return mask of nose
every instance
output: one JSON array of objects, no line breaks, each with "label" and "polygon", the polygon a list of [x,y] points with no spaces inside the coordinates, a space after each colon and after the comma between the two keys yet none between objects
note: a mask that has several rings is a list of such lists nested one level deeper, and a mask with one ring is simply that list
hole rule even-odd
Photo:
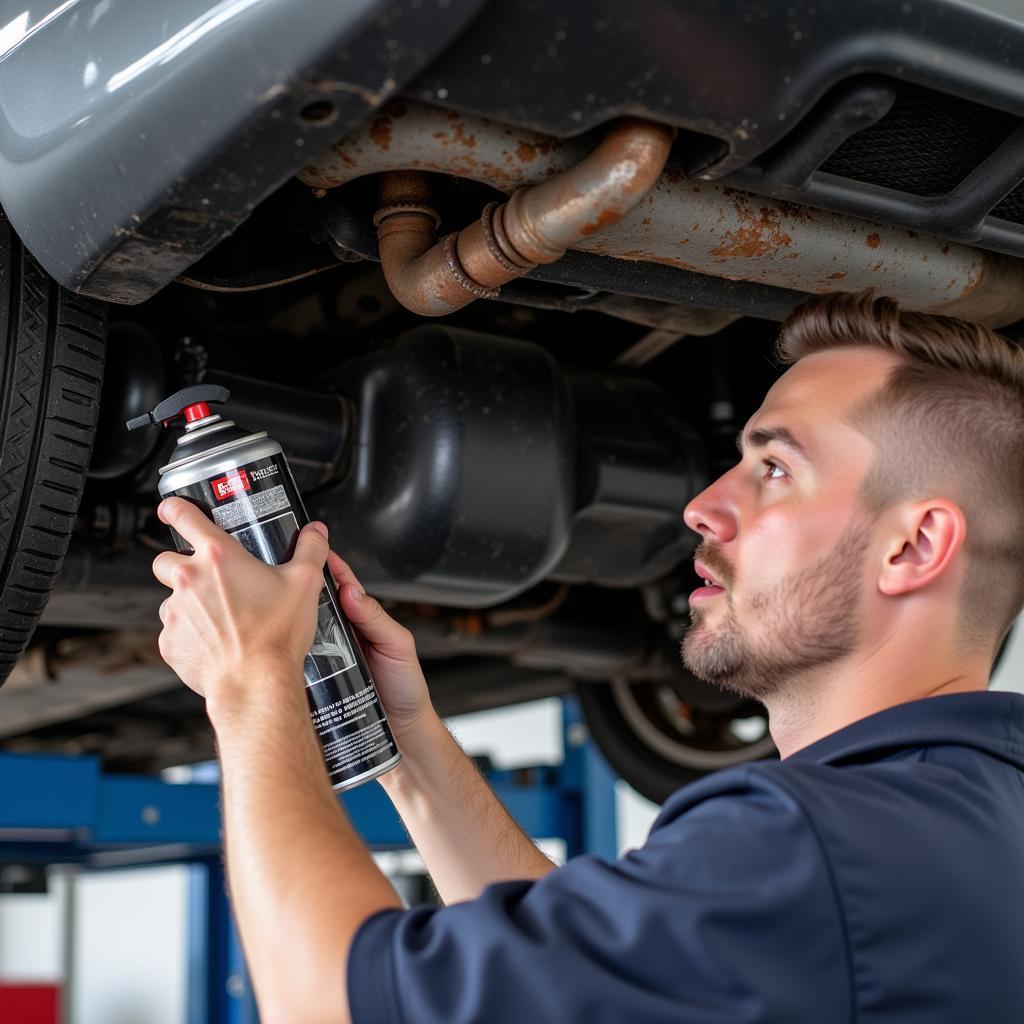
[{"label": "nose", "polygon": [[683,514],[684,521],[688,527],[698,533],[705,540],[713,540],[725,544],[736,536],[738,525],[737,511],[735,502],[730,495],[729,480],[732,474],[731,470],[713,483],[688,503]]}]

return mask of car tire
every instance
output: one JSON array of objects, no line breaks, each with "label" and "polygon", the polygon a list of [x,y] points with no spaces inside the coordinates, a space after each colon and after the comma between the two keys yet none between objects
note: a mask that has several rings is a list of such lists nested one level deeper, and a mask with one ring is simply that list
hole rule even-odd
[{"label": "car tire", "polygon": [[[581,710],[590,735],[613,769],[641,795],[659,804],[680,787],[714,771],[777,754],[761,709],[749,701],[711,698],[704,708],[693,702],[683,703],[668,683],[616,681],[609,683],[581,683],[578,688]],[[764,728],[747,740],[733,731],[741,722],[755,725],[760,715]]]},{"label": "car tire", "polygon": [[43,271],[17,238],[4,214],[0,213],[0,514],[0,683],[4,681],[29,642],[59,572],[74,526],[89,463],[96,429],[103,372],[106,317],[104,305],[64,290]]}]

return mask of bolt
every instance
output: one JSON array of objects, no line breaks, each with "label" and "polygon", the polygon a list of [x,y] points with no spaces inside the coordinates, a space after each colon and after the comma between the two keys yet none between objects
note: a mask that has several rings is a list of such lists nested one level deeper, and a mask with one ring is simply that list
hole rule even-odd
[{"label": "bolt", "polygon": [[161,815],[159,810],[156,806],[148,805],[142,809],[141,816],[144,823],[151,826],[157,824],[160,820]]}]

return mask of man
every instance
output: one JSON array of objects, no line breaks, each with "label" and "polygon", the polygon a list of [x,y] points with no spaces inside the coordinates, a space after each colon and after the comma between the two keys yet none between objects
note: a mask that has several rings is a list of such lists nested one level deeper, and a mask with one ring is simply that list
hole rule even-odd
[{"label": "man", "polygon": [[[234,906],[264,1021],[414,1024],[630,1022],[716,1024],[740,1022],[1020,1022],[1024,1011],[1024,696],[984,692],[996,650],[1024,601],[1024,354],[982,327],[900,311],[891,301],[862,294],[812,300],[782,327],[779,353],[791,365],[742,432],[739,463],[688,505],[684,519],[702,538],[695,565],[709,585],[695,591],[683,659],[704,678],[764,701],[782,760],[733,768],[682,789],[667,802],[644,847],[611,865],[585,856],[556,869],[515,826],[433,712],[410,634],[367,597],[318,524],[305,528],[289,565],[264,567],[180,499],[161,504],[160,515],[195,546],[195,557],[160,554],[153,571],[174,592],[162,608],[161,651],[183,680],[205,696],[222,763],[226,853]],[[447,906],[404,910],[346,821],[326,783],[299,681],[325,558],[338,585],[344,609],[360,632],[405,759],[383,779]]]}]

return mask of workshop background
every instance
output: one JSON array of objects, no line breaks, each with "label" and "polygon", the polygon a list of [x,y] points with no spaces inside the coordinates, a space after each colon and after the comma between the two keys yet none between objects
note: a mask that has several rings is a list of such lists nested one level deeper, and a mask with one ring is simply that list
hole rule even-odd
[{"label": "workshop background", "polygon": [[[0,895],[0,987],[35,988],[35,1006],[45,1007],[48,992],[54,994],[52,1021],[67,1024],[195,1024],[201,1011],[189,1002],[194,973],[209,966],[190,962],[203,952],[195,949],[190,926],[190,867],[181,863],[96,871],[53,868],[48,873],[48,893]],[[582,728],[565,727],[563,700],[554,698],[451,718],[447,722],[468,753],[487,757],[498,770],[563,763],[566,736],[585,741]],[[596,823],[599,835],[613,828],[617,853],[641,844],[659,808],[607,772],[614,790],[614,808]],[[1017,627],[992,682],[993,689],[1024,691],[1024,631]],[[426,894],[416,883],[420,862],[414,851],[389,851],[378,855],[383,867],[394,876],[406,900]],[[0,995],[0,1024],[49,1024],[45,1017],[16,1017],[6,1012]],[[564,859],[565,842],[537,836],[548,855]],[[245,981],[230,972],[222,981],[242,997]],[[255,1024],[245,1016],[245,999],[238,999],[237,1024]],[[193,779],[194,769],[167,772],[169,778]]]},{"label": "workshop background", "polygon": [[[47,869],[47,892],[0,894],[0,1024],[197,1024],[208,1019],[206,1009],[192,1005],[195,972],[204,975],[216,969],[197,946],[190,914],[193,907],[191,865],[184,863],[94,870],[65,865]],[[515,706],[452,717],[446,721],[468,753],[487,759],[496,771],[563,764],[566,742],[587,742],[582,722],[566,724],[562,699],[550,698]],[[601,846],[608,856],[609,833],[616,853],[641,844],[659,808],[616,778],[602,762],[597,786],[613,786],[613,811],[608,813],[608,799],[602,800],[596,825],[602,839],[584,845]],[[407,903],[430,897],[421,875],[422,862],[414,850],[388,850],[377,855],[383,869],[393,877]],[[167,770],[163,775],[170,781],[192,783],[215,779],[215,765],[200,765]],[[237,995],[237,1024],[255,1020],[245,1015],[245,980],[229,971],[219,982]],[[536,836],[545,852],[563,862],[567,844],[560,838]],[[9,867],[8,884],[18,885],[20,865]],[[594,749],[587,756],[601,759]]]},{"label": "workshop background", "polygon": [[[256,1012],[224,894],[213,745],[201,701],[173,680],[157,652],[153,624],[166,591],[152,576],[152,558],[169,540],[154,511],[158,483],[177,442],[151,415],[170,395],[196,388],[231,390],[225,413],[282,445],[311,513],[348,539],[356,575],[413,630],[438,706],[519,822],[555,856],[615,855],[642,842],[657,809],[614,776],[598,746],[639,789],[660,800],[685,776],[766,755],[771,745],[755,702],[724,696],[682,670],[676,648],[688,622],[694,540],[680,511],[736,459],[734,438],[779,372],[770,355],[779,324],[807,296],[879,287],[906,310],[961,316],[1024,344],[1024,17],[1020,0],[793,0],[302,0],[0,0],[0,665],[0,1024],[256,1024]],[[382,789],[366,784],[343,797],[354,821],[408,902],[432,896]],[[1024,692],[1024,638],[1018,624],[993,685]]]}]

